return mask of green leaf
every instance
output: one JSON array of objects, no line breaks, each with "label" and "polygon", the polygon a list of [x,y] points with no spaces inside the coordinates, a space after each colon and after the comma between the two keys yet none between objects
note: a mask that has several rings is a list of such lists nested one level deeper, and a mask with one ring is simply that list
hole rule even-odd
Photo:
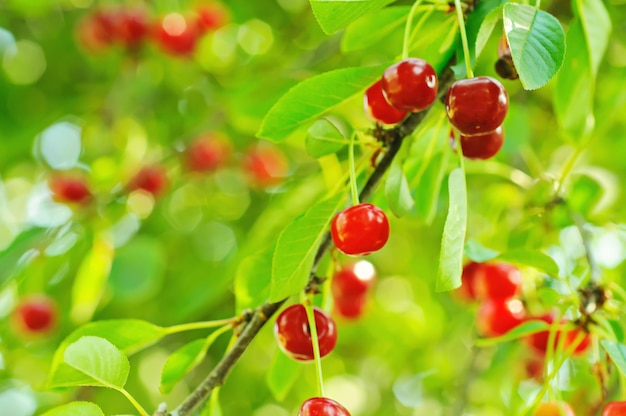
[{"label": "green leaf", "polygon": [[342,134],[334,124],[327,119],[320,119],[313,123],[307,132],[305,144],[306,151],[314,158],[320,158],[327,155],[335,153],[344,147],[346,143],[346,140]]},{"label": "green leaf", "polygon": [[559,267],[553,258],[537,250],[523,249],[518,249],[509,251],[498,256],[497,259],[506,262],[525,266],[529,266],[555,277],[559,275]]},{"label": "green leaf", "polygon": [[106,339],[125,354],[130,355],[154,343],[167,334],[165,329],[154,325],[146,321],[130,319],[121,319],[119,320],[108,320],[91,322],[78,328],[65,338],[55,352],[50,370],[48,383],[51,387],[69,385],[80,385],[85,379],[84,375],[64,363],[64,354],[67,347],[84,336],[98,336]]},{"label": "green leaf", "polygon": [[410,187],[414,190],[414,194],[419,196],[416,201],[416,210],[419,216],[427,224],[431,224],[435,217],[437,210],[441,188],[443,183],[450,152],[445,151],[440,154],[434,156],[429,160],[421,159],[417,167],[422,170],[422,164],[427,164],[422,173],[415,184],[412,182]]},{"label": "green leaf", "polygon": [[30,264],[33,259],[37,257],[40,253],[38,248],[46,244],[51,241],[51,237],[47,232],[46,228],[35,227],[20,233],[6,249],[0,252],[0,288],[5,286],[13,277]]},{"label": "green leaf", "polygon": [[94,336],[84,336],[67,347],[64,354],[64,361],[70,366],[90,378],[90,383],[81,385],[109,387],[118,390],[123,389],[128,377],[130,369],[130,365],[125,355],[106,339]]},{"label": "green leaf", "polygon": [[396,0],[310,0],[310,2],[314,15],[323,31],[327,34],[331,34],[343,28],[360,17],[366,14],[380,9]]},{"label": "green leaf", "polygon": [[78,415],[83,416],[104,416],[103,412],[96,404],[89,402],[80,402],[72,402],[52,409],[42,414],[41,416],[74,416]]},{"label": "green leaf", "polygon": [[496,25],[502,17],[502,5],[490,11],[485,17],[480,25],[479,31],[476,36],[475,47],[475,53],[476,57],[479,57],[487,43]]},{"label": "green leaf", "polygon": [[461,278],[463,263],[463,252],[467,223],[467,193],[464,173],[461,168],[456,168],[451,173],[448,180],[449,194],[449,208],[447,217],[445,222],[440,253],[439,266],[436,286],[436,290],[440,292],[452,290],[461,286]]},{"label": "green leaf", "polygon": [[565,34],[559,21],[549,13],[528,5],[513,3],[506,3],[503,8],[504,26],[507,39],[511,50],[511,54],[523,87],[527,90],[537,89],[548,83],[557,73],[563,64],[565,52]]},{"label": "green leaf", "polygon": [[549,330],[550,326],[547,322],[540,320],[529,320],[524,322],[502,336],[490,338],[484,338],[478,339],[475,343],[476,346],[481,347],[485,347],[514,340],[539,332]]},{"label": "green leaf", "polygon": [[[341,48],[342,52],[349,52],[365,48],[386,37],[396,29],[401,29],[406,21],[410,8],[406,6],[400,6],[396,7],[389,7],[364,16],[350,24],[346,29],[342,39]],[[415,21],[420,20],[417,15]],[[376,31],[371,29],[376,27]]]},{"label": "green leaf", "polygon": [[160,388],[161,392],[165,394],[170,393],[176,384],[193,369],[202,362],[208,350],[218,337],[226,331],[224,330],[217,330],[206,338],[198,339],[187,344],[178,349],[169,356],[165,363],[162,371]]},{"label": "green leaf", "polygon": [[247,257],[241,261],[235,275],[234,287],[237,309],[239,311],[243,311],[244,309],[257,307],[268,299],[272,273],[272,260],[274,255],[275,243],[261,253]]},{"label": "green leaf", "polygon": [[403,162],[400,158],[396,158],[390,167],[385,184],[385,193],[390,209],[397,217],[401,217],[411,212],[415,205],[406,176],[403,170]]},{"label": "green leaf", "polygon": [[604,349],[618,368],[622,376],[626,376],[626,345],[610,340],[603,340],[599,342]]},{"label": "green leaf", "polygon": [[481,244],[477,241],[473,239],[469,239],[466,243],[464,249],[465,256],[474,261],[480,263],[485,262],[494,258],[498,256],[499,252],[486,247]]},{"label": "green leaf", "polygon": [[609,43],[609,39],[612,28],[611,19],[602,1],[600,0],[576,0],[576,11],[582,23],[585,35],[592,76],[595,78],[601,61]]},{"label": "green leaf", "polygon": [[272,278],[270,288],[270,302],[276,302],[298,293],[304,288],[309,278],[312,265],[319,241],[324,234],[334,214],[344,202],[343,195],[336,195],[311,207],[305,214],[298,217],[282,231],[278,239],[272,262]]},{"label": "green leaf", "polygon": [[70,316],[74,322],[79,323],[85,322],[91,319],[100,301],[106,286],[114,254],[114,249],[111,243],[105,235],[99,235],[95,237],[93,245],[90,252],[85,256],[78,270],[72,289],[72,304],[70,312]]},{"label": "green leaf", "polygon": [[267,113],[257,134],[258,138],[264,138],[277,142],[285,140],[289,135],[301,127],[310,123],[317,119],[328,110],[345,101],[356,94],[360,93],[377,79],[388,65],[381,65],[372,67],[345,68],[324,73],[305,80],[293,87],[284,95],[279,100]]},{"label": "green leaf", "polygon": [[299,380],[303,368],[303,364],[287,357],[282,351],[276,350],[268,371],[266,377],[267,384],[274,398],[278,401],[283,401],[287,396],[294,384]]}]

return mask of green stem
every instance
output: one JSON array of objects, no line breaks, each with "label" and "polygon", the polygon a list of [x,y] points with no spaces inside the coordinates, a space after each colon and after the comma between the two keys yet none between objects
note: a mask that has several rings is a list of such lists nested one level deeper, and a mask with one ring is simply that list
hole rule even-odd
[{"label": "green stem", "polygon": [[562,171],[560,176],[558,186],[556,192],[556,196],[561,194],[564,183],[574,167],[578,159],[581,155],[583,151],[585,146],[581,145],[576,149],[574,153],[573,152],[565,163]]},{"label": "green stem", "polygon": [[454,0],[457,17],[460,29],[463,49],[465,63],[466,65],[467,77],[470,78],[474,77],[473,71],[471,65],[471,58],[464,20],[463,11],[460,0]]},{"label": "green stem", "polygon": [[356,178],[355,161],[354,150],[355,138],[356,134],[353,134],[350,141],[349,150],[349,162],[350,182],[352,201],[353,205],[359,205],[359,197],[357,183]]},{"label": "green stem", "polygon": [[403,46],[402,59],[407,59],[409,54],[410,34],[414,16],[419,6],[423,0],[417,0],[412,6],[408,15],[407,20],[405,27]]},{"label": "green stem", "polygon": [[148,412],[144,409],[143,408],[131,394],[123,388],[117,390],[124,395],[129,401],[137,410],[140,414],[142,416],[150,416]]},{"label": "green stem", "polygon": [[206,329],[218,327],[223,326],[230,324],[234,324],[239,318],[235,317],[221,320],[210,321],[194,322],[176,325],[165,328],[166,335],[187,331],[199,329]]},{"label": "green stem", "polygon": [[323,378],[321,362],[319,343],[318,334],[315,321],[314,310],[311,302],[305,300],[304,305],[306,310],[311,336],[313,350],[314,356],[314,360],[316,368],[316,373],[318,384],[318,397],[324,397],[324,393]]}]

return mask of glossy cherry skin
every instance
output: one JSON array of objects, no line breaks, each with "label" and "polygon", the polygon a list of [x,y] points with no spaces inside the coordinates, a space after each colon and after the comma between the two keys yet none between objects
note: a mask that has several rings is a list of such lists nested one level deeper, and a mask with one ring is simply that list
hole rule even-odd
[{"label": "glossy cherry skin", "polygon": [[337,402],[331,399],[327,398],[316,397],[306,400],[301,407],[298,416],[351,416],[347,409]]},{"label": "glossy cherry skin", "polygon": [[188,169],[192,171],[201,172],[209,172],[214,171],[225,165],[231,153],[231,147],[229,142],[224,138],[215,134],[206,134],[191,142],[185,152],[185,162]]},{"label": "glossy cherry skin", "polygon": [[492,132],[502,124],[508,110],[508,94],[502,84],[497,80],[490,77],[483,76],[456,81],[451,85],[446,94],[446,110],[449,120],[462,134],[473,135]]},{"label": "glossy cherry skin", "polygon": [[55,301],[44,295],[35,295],[23,299],[18,305],[14,311],[14,318],[20,328],[29,333],[42,333],[49,332],[56,324],[58,312]]},{"label": "glossy cherry skin", "polygon": [[132,179],[128,185],[128,190],[134,190],[141,189],[155,196],[157,196],[164,192],[168,185],[168,178],[165,170],[162,166],[156,165],[151,166],[144,166]]},{"label": "glossy cherry skin", "polygon": [[382,82],[379,80],[367,89],[364,96],[364,109],[369,118],[374,122],[391,125],[399,123],[406,118],[407,112],[399,110],[388,103],[383,94],[382,87]]},{"label": "glossy cherry skin", "polygon": [[86,204],[91,198],[91,193],[87,185],[83,179],[66,176],[55,176],[48,182],[53,195],[53,199],[59,202]]},{"label": "glossy cherry skin", "polygon": [[460,141],[463,154],[466,158],[486,160],[496,155],[503,145],[504,139],[503,128],[500,126],[495,130],[486,134],[474,135],[460,135]]},{"label": "glossy cherry skin", "polygon": [[170,54],[181,56],[190,56],[194,51],[200,34],[196,22],[178,13],[170,13],[163,18],[155,27],[153,36],[161,49]]},{"label": "glossy cherry skin", "polygon": [[[296,304],[287,308],[280,313],[276,320],[274,328],[274,334],[278,344],[281,349],[285,354],[294,359],[300,361],[310,361],[314,359],[313,344],[305,308],[302,304]],[[329,314],[314,306],[314,313],[321,357],[328,355],[335,347],[337,340],[337,334],[335,322]]]},{"label": "glossy cherry skin", "polygon": [[243,166],[252,186],[259,188],[265,188],[277,185],[283,182],[285,177],[288,175],[289,163],[284,153],[278,147],[264,143],[249,148],[244,155]]},{"label": "glossy cherry skin", "polygon": [[602,416],[622,416],[626,415],[626,401],[614,401],[609,403],[603,408]]},{"label": "glossy cherry skin", "polygon": [[541,402],[534,411],[532,415],[535,416],[576,416],[574,411],[568,403],[561,401],[557,402]]},{"label": "glossy cherry skin", "polygon": [[519,325],[524,321],[525,315],[525,310],[523,304],[517,299],[487,299],[480,305],[476,319],[478,331],[481,335],[488,337],[503,335]]},{"label": "glossy cherry skin", "polygon": [[474,283],[473,287],[477,297],[483,299],[487,298],[492,299],[507,299],[516,295],[520,292],[523,279],[522,275],[519,269],[511,264],[500,262],[486,262],[480,264],[475,270]]},{"label": "glossy cherry skin", "polygon": [[[580,339],[577,344],[572,353],[574,356],[581,355],[587,351],[591,345],[591,339],[588,333],[586,333],[581,329],[577,328],[572,330],[564,331],[560,329],[555,332],[553,348],[555,349],[558,347],[561,337],[565,334],[565,340],[563,343],[563,349],[566,351],[570,349],[580,336]],[[540,356],[544,356],[546,353],[548,348],[550,332],[549,330],[545,330],[529,335],[526,339],[527,344]],[[539,317],[529,318],[542,320],[551,325],[554,321],[554,317],[548,314]],[[562,320],[561,323],[566,324],[567,320]]]},{"label": "glossy cherry skin", "polygon": [[438,87],[438,80],[437,75],[433,67],[427,62],[418,58],[408,58],[397,63],[387,68],[384,72],[382,78],[382,87],[383,93],[387,101],[394,107],[400,110],[408,112],[417,112],[422,111],[429,107],[436,99]]},{"label": "glossy cherry skin", "polygon": [[383,210],[374,205],[367,203],[352,206],[338,213],[333,219],[331,225],[331,236],[336,247],[342,252],[349,255],[366,255],[379,250],[385,245],[389,237],[389,223],[386,215]]},{"label": "glossy cherry skin", "polygon": [[334,274],[331,285],[331,290],[334,297],[348,297],[365,295],[372,286],[376,277],[376,272],[374,267],[368,260],[361,260],[357,262],[345,265]]}]

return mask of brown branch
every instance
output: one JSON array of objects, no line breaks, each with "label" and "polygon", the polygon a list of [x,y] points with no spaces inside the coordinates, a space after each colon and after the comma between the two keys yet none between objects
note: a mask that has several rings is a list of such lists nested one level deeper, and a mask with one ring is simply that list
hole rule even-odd
[{"label": "brown branch", "polygon": [[[202,403],[210,396],[214,388],[223,385],[230,371],[269,318],[279,309],[287,299],[274,303],[265,303],[256,310],[233,346],[224,356],[211,372],[201,383],[178,407],[168,414],[163,412],[155,413],[155,415],[188,416]],[[365,184],[360,194],[360,200],[368,199],[390,166],[401,146],[403,139],[411,134],[427,115],[428,111],[414,113],[399,125],[388,131],[392,139],[386,152]],[[312,268],[311,279],[315,278],[315,273],[319,263],[331,245],[330,233],[326,233],[317,251]],[[453,80],[453,75],[449,64],[442,72],[439,82],[438,100],[443,98]]]}]

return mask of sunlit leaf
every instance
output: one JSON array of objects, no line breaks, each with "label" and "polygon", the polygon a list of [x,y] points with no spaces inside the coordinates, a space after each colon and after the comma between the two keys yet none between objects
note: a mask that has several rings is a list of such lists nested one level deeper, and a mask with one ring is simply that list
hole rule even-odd
[{"label": "sunlit leaf", "polygon": [[[343,35],[341,45],[342,51],[348,52],[368,47],[379,40],[385,38],[388,34],[397,29],[401,29],[405,23],[410,7],[402,6],[390,7],[375,12],[362,17],[350,24]],[[371,29],[376,26],[376,30]],[[420,19],[418,16],[415,20]]]},{"label": "sunlit leaf", "polygon": [[559,268],[556,262],[549,256],[537,250],[525,249],[516,249],[503,253],[497,257],[498,260],[519,265],[529,266],[555,277],[559,276]]},{"label": "sunlit leaf", "polygon": [[346,140],[342,134],[334,124],[327,119],[320,119],[315,122],[309,127],[305,141],[305,147],[308,153],[314,158],[318,158],[335,153],[344,147],[346,143]]},{"label": "sunlit leaf", "polygon": [[485,262],[494,258],[498,256],[499,252],[491,249],[484,246],[474,239],[471,239],[466,242],[464,249],[465,255],[471,260],[478,262]]},{"label": "sunlit leaf", "polygon": [[475,52],[477,57],[481,54],[489,39],[495,27],[502,17],[502,5],[498,6],[500,7],[495,8],[488,13],[483,20],[481,24],[478,32],[476,36],[475,48]]},{"label": "sunlit leaf", "polygon": [[126,383],[130,369],[130,365],[125,355],[106,339],[94,336],[84,336],[67,347],[64,354],[64,359],[65,363],[87,376],[91,381],[86,385],[107,387],[117,389],[122,389]]},{"label": "sunlit leaf", "polygon": [[4,250],[0,252],[0,287],[5,286],[8,282],[34,259],[41,253],[37,248],[48,243],[52,238],[47,232],[46,228],[35,227],[27,230],[18,235],[10,245]]},{"label": "sunlit leaf", "polygon": [[89,402],[72,402],[67,404],[54,408],[42,414],[41,416],[78,416],[76,415],[85,416],[104,416],[103,411],[96,404]]},{"label": "sunlit leaf", "polygon": [[244,309],[256,307],[266,301],[269,297],[272,272],[272,261],[276,245],[272,245],[271,247],[258,254],[247,257],[241,261],[235,275],[234,288],[237,307],[237,311],[243,311]]},{"label": "sunlit leaf", "polygon": [[380,9],[396,0],[310,0],[311,6],[314,14],[318,22],[325,33],[330,34],[342,29],[353,21],[366,14]]},{"label": "sunlit leaf", "polygon": [[602,0],[576,0],[576,12],[582,23],[585,35],[592,75],[595,79],[602,58],[608,47],[610,34],[612,29],[612,25],[610,17]]}]

